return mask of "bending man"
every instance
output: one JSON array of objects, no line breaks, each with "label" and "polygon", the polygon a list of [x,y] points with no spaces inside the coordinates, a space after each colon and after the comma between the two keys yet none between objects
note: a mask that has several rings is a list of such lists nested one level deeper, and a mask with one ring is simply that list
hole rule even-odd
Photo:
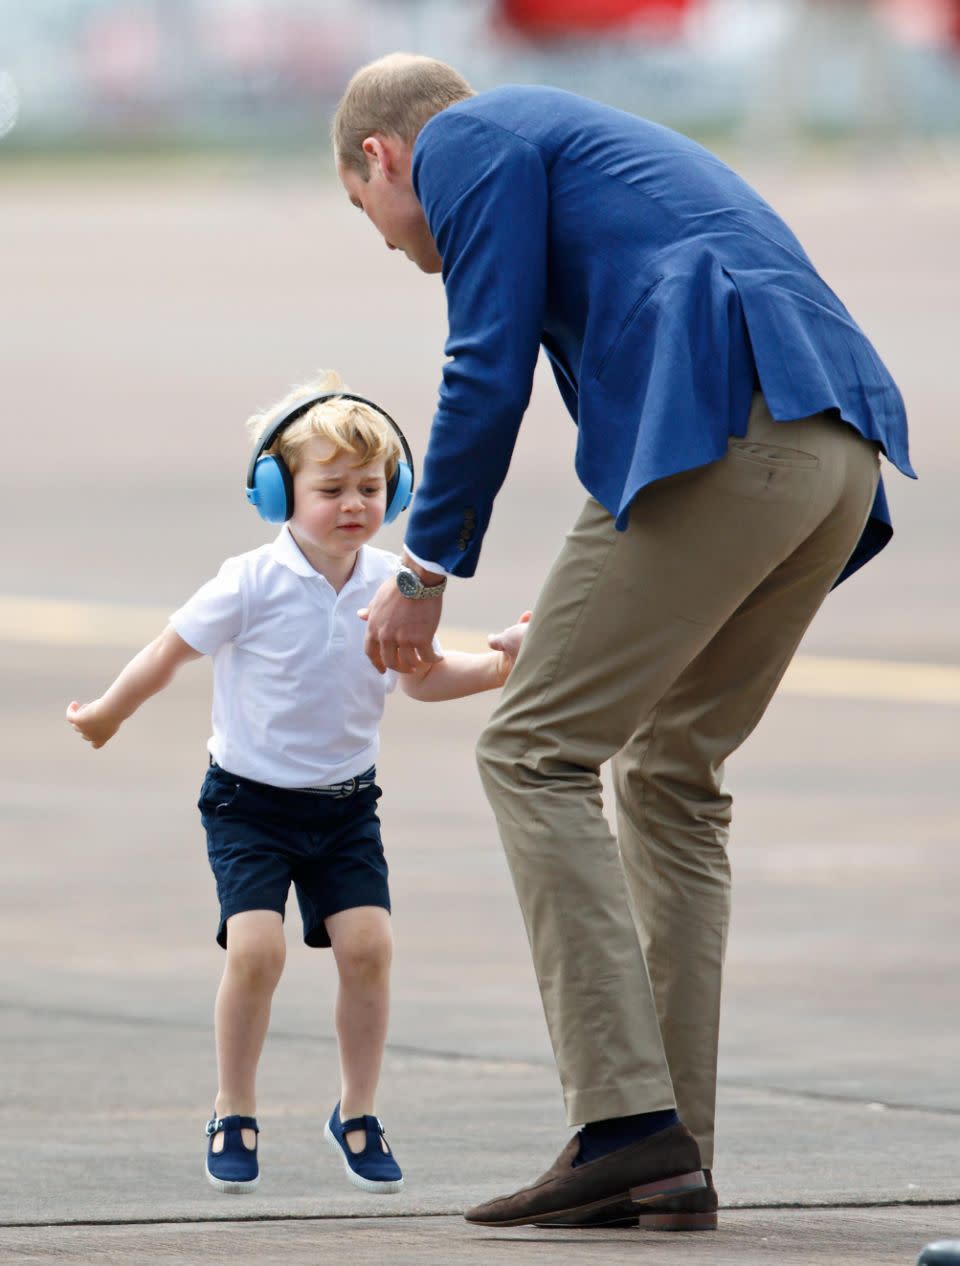
[{"label": "bending man", "polygon": [[[479,746],[480,766],[524,914],[570,1123],[584,1126],[534,1185],[468,1211],[469,1220],[487,1224],[595,1225],[630,1220],[667,1228],[715,1227],[717,1202],[711,1179],[721,973],[728,923],[730,797],[722,790],[723,763],[758,723],[810,621],[832,586],[876,554],[892,534],[878,468],[881,453],[911,476],[901,395],[871,345],[781,219],[744,181],[705,149],[672,131],[568,93],[541,87],[505,87],[477,95],[453,69],[431,59],[395,54],[360,70],[349,85],[333,124],[338,170],[345,189],[387,241],[427,273],[443,273],[449,316],[448,360],[406,541],[406,570],[379,590],[370,607],[366,649],[376,667],[409,670],[431,656],[446,576],[471,577],[526,407],[541,345],[578,431],[576,470],[589,497],[542,589],[519,661]],[[599,768],[613,761],[620,844],[601,815]]]}]

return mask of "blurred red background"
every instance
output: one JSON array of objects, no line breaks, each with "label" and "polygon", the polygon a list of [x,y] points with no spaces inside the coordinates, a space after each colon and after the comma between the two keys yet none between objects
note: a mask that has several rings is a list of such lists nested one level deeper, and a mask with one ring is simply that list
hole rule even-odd
[{"label": "blurred red background", "polygon": [[602,31],[626,25],[642,24],[655,32],[672,33],[678,31],[689,11],[694,7],[696,0],[502,0],[502,15],[509,25],[527,34],[538,36]]}]

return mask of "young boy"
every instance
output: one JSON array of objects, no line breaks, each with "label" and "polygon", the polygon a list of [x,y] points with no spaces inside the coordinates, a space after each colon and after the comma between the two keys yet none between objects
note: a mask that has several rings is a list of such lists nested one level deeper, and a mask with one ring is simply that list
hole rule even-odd
[{"label": "young boy", "polygon": [[[166,686],[182,664],[206,654],[213,656],[214,690],[210,764],[198,799],[221,908],[217,939],[227,955],[215,1010],[219,1087],[207,1134],[206,1177],[221,1192],[250,1192],[258,1183],[255,1075],[285,954],[283,915],[290,882],[296,889],[308,946],[332,946],[339,976],[336,1017],[342,1090],[324,1134],[342,1158],[348,1179],[366,1192],[399,1191],[403,1177],[373,1110],[387,1029],[391,934],[387,868],[381,844],[374,762],[385,697],[398,683],[415,699],[438,702],[501,686],[512,668],[529,614],[491,641],[487,654],[450,653],[407,674],[378,673],[363,652],[365,606],[384,579],[398,570],[398,557],[368,545],[385,519],[388,491],[404,455],[398,432],[373,404],[337,394],[340,379],[332,375],[298,391],[248,424],[261,440],[291,411],[294,416],[269,449],[284,470],[286,522],[273,543],[232,559],[173,616],[163,632],[131,661],[99,699],[67,706],[67,721],[95,748],[102,747],[145,700]],[[325,397],[298,415],[293,406],[320,395]]]}]

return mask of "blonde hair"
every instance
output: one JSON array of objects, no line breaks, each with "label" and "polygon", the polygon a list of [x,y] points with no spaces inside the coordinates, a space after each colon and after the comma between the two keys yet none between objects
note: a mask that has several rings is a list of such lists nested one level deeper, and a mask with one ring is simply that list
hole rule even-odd
[{"label": "blonde hair", "polygon": [[[328,462],[343,453],[354,455],[356,467],[384,461],[386,480],[392,478],[403,455],[401,443],[393,427],[378,411],[360,402],[341,398],[333,398],[314,405],[282,431],[278,438],[265,452],[280,455],[293,475],[302,465],[304,448],[312,437],[327,439],[334,449]],[[281,415],[312,396],[345,390],[338,373],[327,371],[311,382],[295,387],[279,402],[249,418],[246,425],[255,444]]]},{"label": "blonde hair", "polygon": [[426,56],[404,53],[392,53],[364,66],[353,75],[336,110],[330,130],[337,162],[345,168],[357,171],[366,179],[368,174],[368,160],[362,149],[364,139],[375,134],[397,137],[412,144],[423,125],[433,116],[455,103],[476,95],[463,77],[449,65]]}]

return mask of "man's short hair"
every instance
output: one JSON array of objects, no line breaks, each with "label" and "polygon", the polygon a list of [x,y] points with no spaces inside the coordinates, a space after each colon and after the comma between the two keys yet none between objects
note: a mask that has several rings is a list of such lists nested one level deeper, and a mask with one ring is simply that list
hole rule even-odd
[{"label": "man's short hair", "polygon": [[331,129],[331,134],[338,165],[359,172],[365,180],[368,174],[368,160],[362,149],[362,141],[372,135],[394,136],[412,144],[423,125],[432,117],[452,104],[475,95],[474,91],[458,72],[448,65],[430,57],[404,53],[393,53],[367,64],[353,75],[336,110]]}]

